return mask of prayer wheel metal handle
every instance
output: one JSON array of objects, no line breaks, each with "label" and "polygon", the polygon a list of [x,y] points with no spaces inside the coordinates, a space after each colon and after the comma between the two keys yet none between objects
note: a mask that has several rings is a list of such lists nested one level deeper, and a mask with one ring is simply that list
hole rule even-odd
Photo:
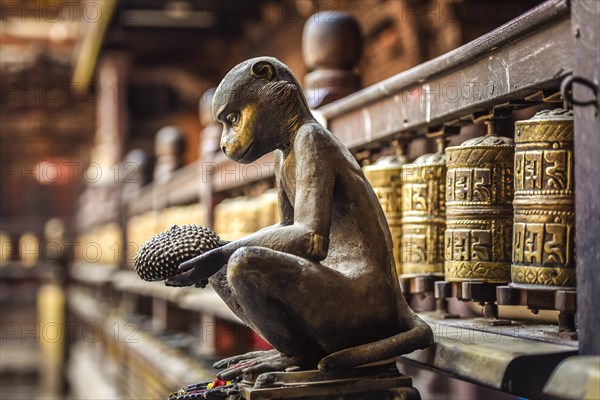
[{"label": "prayer wheel metal handle", "polygon": [[[598,84],[586,78],[581,76],[570,75],[565,77],[561,83],[560,91],[564,99],[565,99],[570,103],[574,105],[581,106],[587,106],[592,105],[598,108],[598,94],[599,88]],[[575,83],[580,84],[590,89],[593,93],[594,98],[587,100],[581,100],[575,99],[573,92],[573,86]]]}]

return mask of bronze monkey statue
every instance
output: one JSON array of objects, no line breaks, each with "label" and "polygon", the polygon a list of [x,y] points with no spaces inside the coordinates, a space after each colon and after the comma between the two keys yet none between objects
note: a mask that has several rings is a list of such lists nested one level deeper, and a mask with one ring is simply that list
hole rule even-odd
[{"label": "bronze monkey statue", "polygon": [[275,151],[275,171],[282,223],[264,229],[201,255],[180,265],[182,273],[166,281],[169,286],[189,286],[209,280],[217,292],[236,315],[268,341],[276,350],[249,353],[215,363],[216,368],[228,367],[218,375],[223,379],[232,379],[244,373],[251,374],[293,368],[345,369],[393,357],[433,344],[432,330],[409,307],[402,295],[395,269],[390,232],[381,207],[372,189],[351,153],[337,138],[314,119],[296,79],[286,65],[272,57],[259,57],[242,62],[228,73],[217,88],[213,101],[213,115],[223,126],[221,146],[227,157],[241,163],[251,163],[268,152]]}]

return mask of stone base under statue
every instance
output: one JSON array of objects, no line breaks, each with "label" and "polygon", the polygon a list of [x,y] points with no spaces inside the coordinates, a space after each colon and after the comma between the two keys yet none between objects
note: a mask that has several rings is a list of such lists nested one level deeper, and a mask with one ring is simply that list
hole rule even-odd
[{"label": "stone base under statue", "polygon": [[285,399],[322,400],[329,399],[344,400],[348,399],[373,400],[420,400],[419,392],[412,385],[412,379],[400,373],[393,362],[385,364],[364,367],[343,371],[323,371],[315,370],[291,372],[270,372],[261,374],[254,380],[250,377],[246,377],[240,382],[206,390],[206,384],[191,385],[177,394],[172,395],[169,400],[215,399],[230,400],[258,400]]}]

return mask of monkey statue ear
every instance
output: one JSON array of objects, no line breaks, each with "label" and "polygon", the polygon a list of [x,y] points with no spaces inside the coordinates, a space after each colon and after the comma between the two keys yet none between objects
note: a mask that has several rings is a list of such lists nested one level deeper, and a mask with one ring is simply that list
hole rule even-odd
[{"label": "monkey statue ear", "polygon": [[273,80],[277,73],[275,65],[267,61],[256,61],[251,67],[251,74],[254,78],[259,79],[265,79],[269,81]]}]

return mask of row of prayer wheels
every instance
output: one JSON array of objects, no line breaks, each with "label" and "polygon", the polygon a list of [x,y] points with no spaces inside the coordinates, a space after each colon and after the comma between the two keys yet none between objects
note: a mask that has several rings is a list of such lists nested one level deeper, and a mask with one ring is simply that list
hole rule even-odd
[{"label": "row of prayer wheels", "polygon": [[442,276],[448,282],[466,282],[507,283],[522,288],[575,287],[573,121],[572,112],[558,109],[539,112],[532,119],[516,122],[515,140],[501,135],[493,121],[488,121],[488,135],[468,140],[458,146],[444,148],[444,139],[440,139],[437,153],[424,155],[409,164],[404,156],[387,156],[364,168],[365,175],[371,183],[387,217],[394,243],[394,255],[398,273],[405,277],[428,274]]}]

